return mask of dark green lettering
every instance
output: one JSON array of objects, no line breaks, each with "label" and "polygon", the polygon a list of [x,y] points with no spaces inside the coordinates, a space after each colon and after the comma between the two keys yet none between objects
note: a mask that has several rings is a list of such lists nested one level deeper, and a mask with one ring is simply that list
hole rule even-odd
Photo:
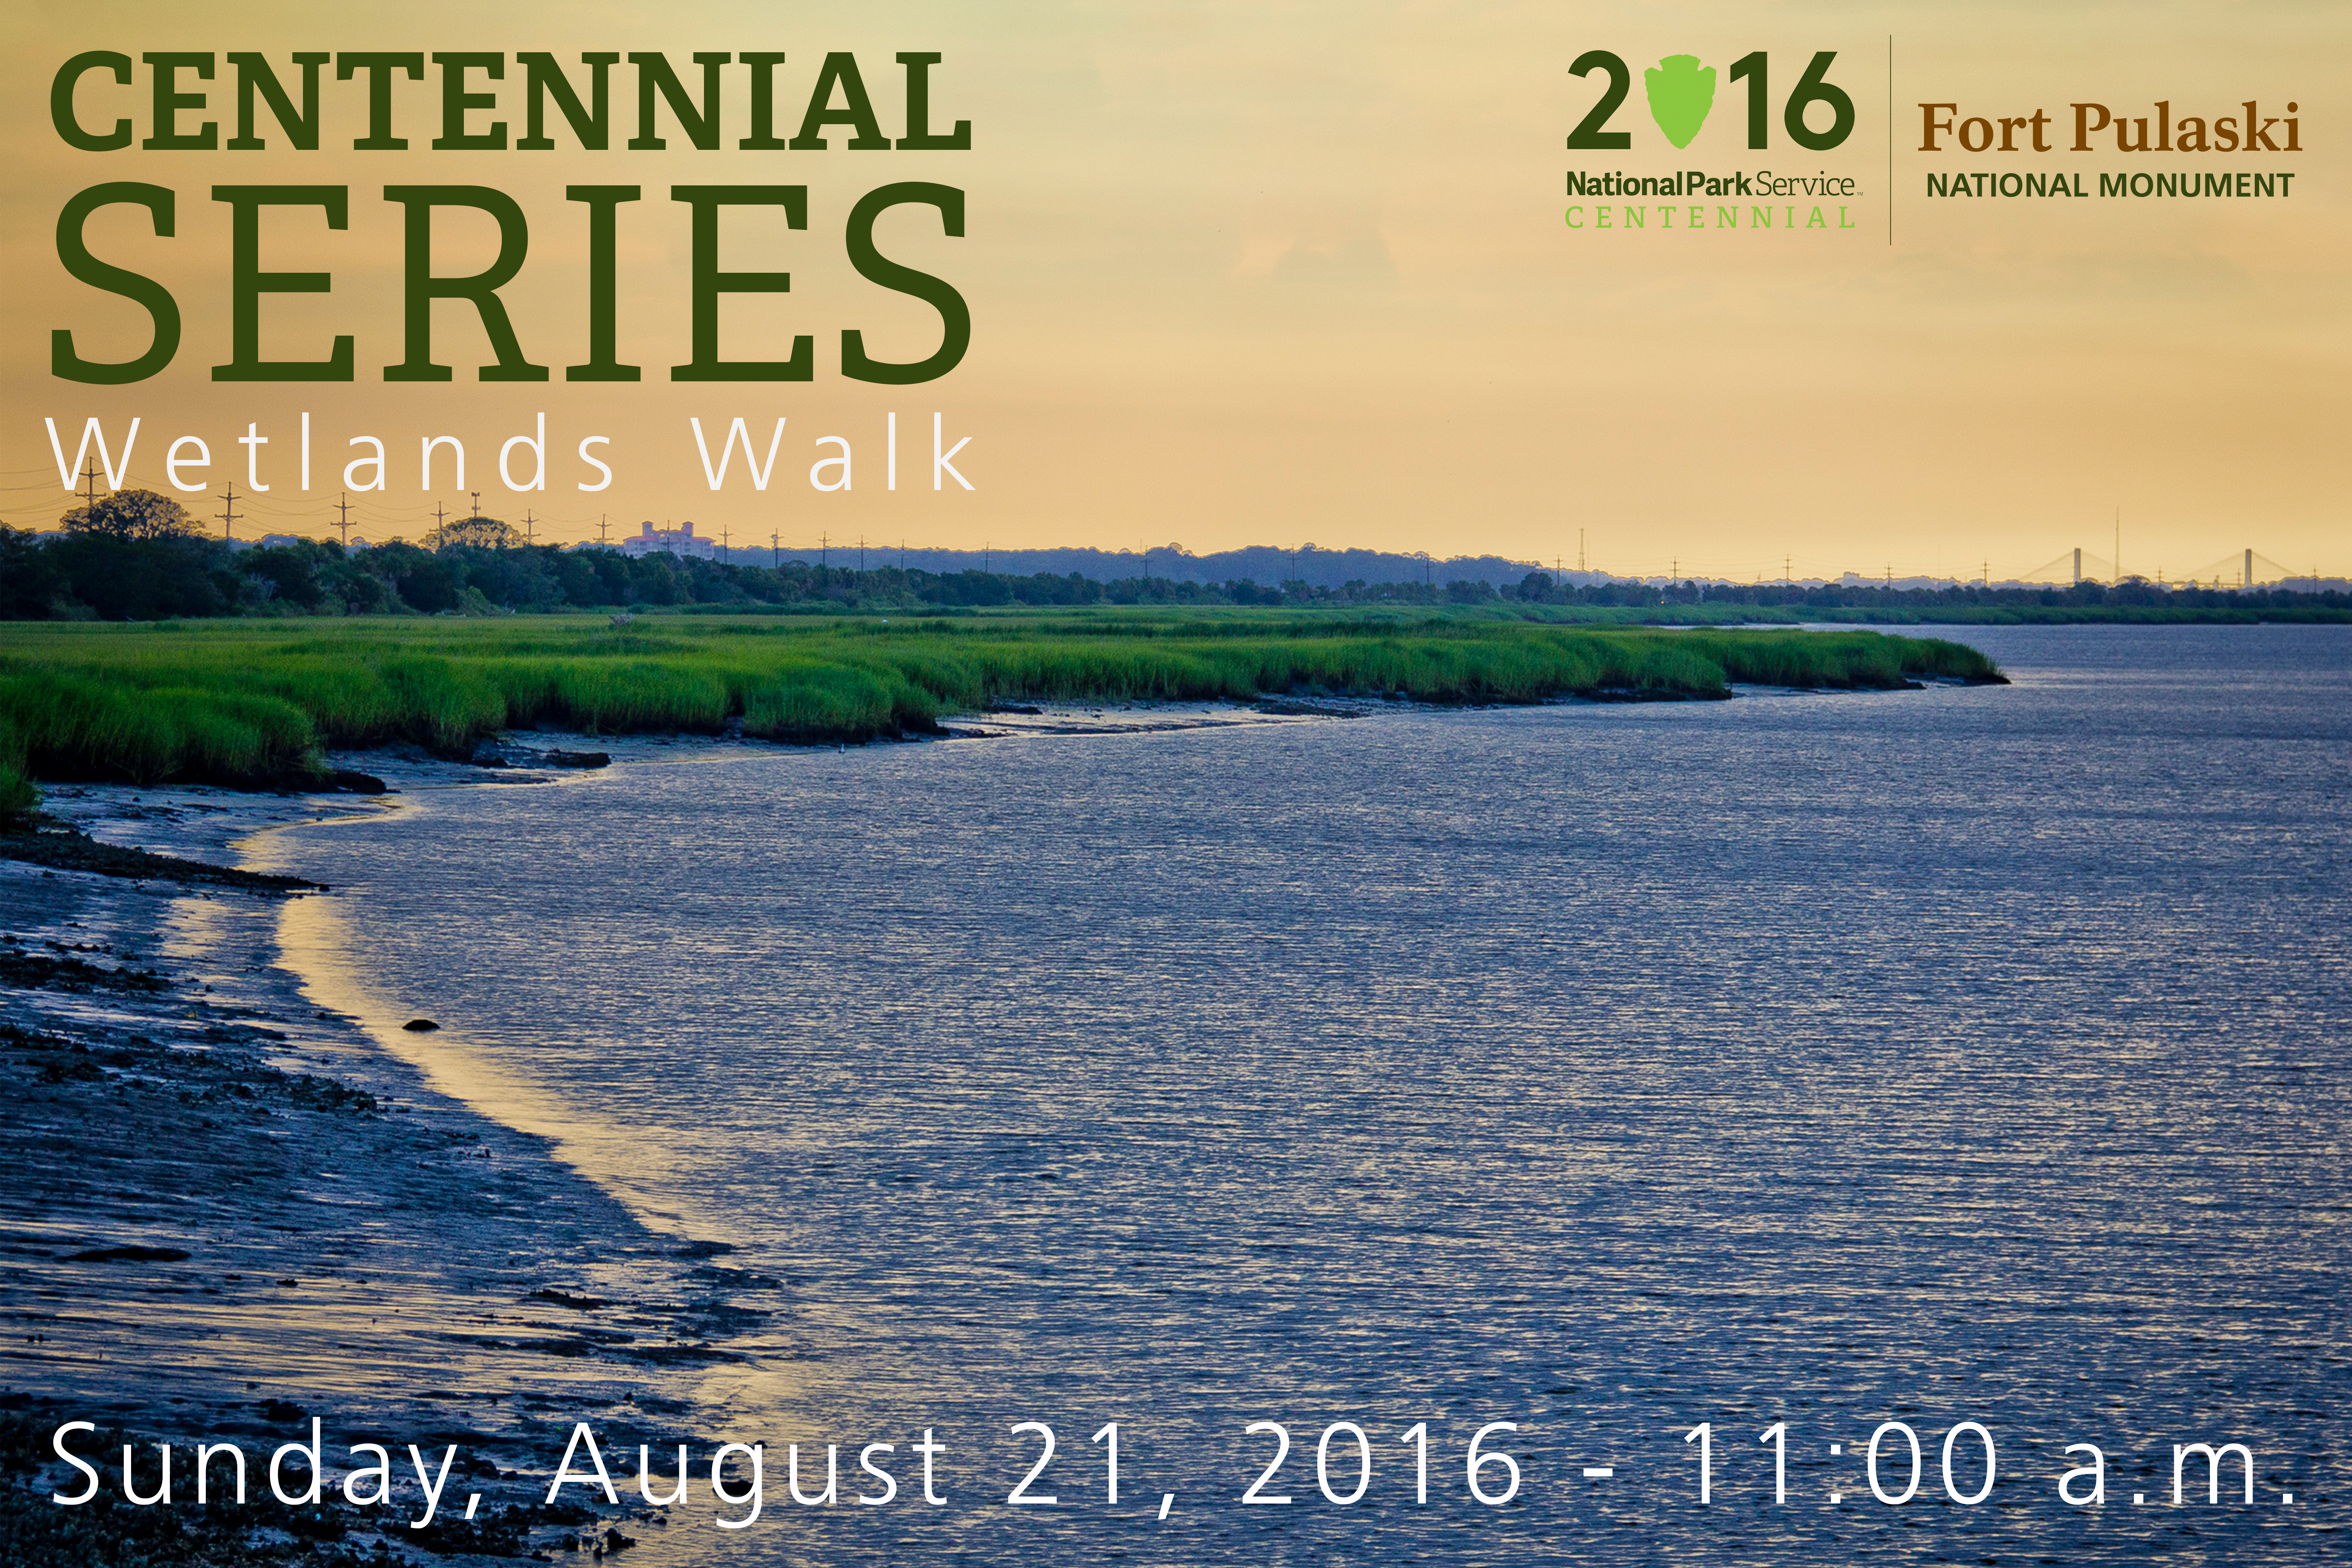
[{"label": "dark green lettering", "polygon": [[207,100],[204,93],[184,93],[177,91],[177,71],[193,68],[201,79],[211,80],[215,73],[215,58],[211,53],[154,52],[142,55],[142,60],[152,69],[152,133],[140,143],[143,150],[213,150],[217,144],[217,122],[205,121],[198,132],[185,134],[177,130],[177,113],[183,109],[203,109]]},{"label": "dark green lettering", "polygon": [[181,332],[180,312],[168,291],[154,280],[98,260],[88,249],[81,232],[89,214],[100,207],[119,203],[144,205],[151,211],[155,235],[168,238],[175,234],[175,196],[170,189],[146,184],[121,182],[99,184],[79,193],[67,203],[58,220],[56,237],[59,259],[69,275],[98,289],[129,298],[147,310],[153,322],[153,332],[149,350],[132,361],[115,363],[85,362],[76,353],[70,330],[58,328],[51,332],[51,374],[58,378],[90,384],[124,384],[150,377],[166,366],[176,353]]},{"label": "dark green lettering", "polygon": [[486,71],[490,80],[503,80],[504,56],[497,53],[436,51],[431,58],[442,70],[443,133],[429,143],[434,150],[505,150],[508,142],[506,121],[494,121],[487,132],[473,134],[466,129],[466,116],[468,110],[495,108],[496,95],[488,92],[476,93],[466,90],[466,72],[478,68]]},{"label": "dark green lettering", "polygon": [[742,53],[739,58],[751,71],[751,135],[739,142],[739,147],[747,150],[781,150],[788,144],[773,134],[774,113],[773,67],[786,62],[786,54],[780,52]]},{"label": "dark green lettering", "polygon": [[[825,150],[828,144],[821,133],[824,125],[846,124],[857,132],[845,145],[851,150],[887,150],[892,142],[881,132],[853,55],[843,51],[826,55],[799,132],[788,143],[793,150]],[[844,107],[835,110],[829,104],[837,83],[846,100]]]},{"label": "dark green lettering", "polygon": [[[478,379],[487,382],[531,382],[547,380],[547,368],[525,361],[504,306],[495,292],[516,275],[527,257],[528,226],[520,205],[498,189],[472,185],[387,186],[383,196],[404,205],[404,361],[383,369],[385,381],[446,382],[452,379],[452,370],[431,360],[431,301],[439,298],[463,299],[474,302],[499,363],[478,368]],[[499,253],[490,268],[464,279],[437,279],[431,274],[431,226],[435,206],[466,206],[490,214],[501,231]]]},{"label": "dark green lettering", "polygon": [[620,58],[614,52],[583,53],[581,60],[592,68],[591,96],[593,113],[584,110],[551,53],[537,51],[520,54],[517,58],[526,68],[528,100],[528,135],[515,144],[519,150],[551,150],[555,143],[544,134],[544,96],[551,93],[583,150],[605,150],[609,140],[609,67]]},{"label": "dark green lettering", "polygon": [[340,54],[336,59],[338,81],[351,79],[357,70],[364,69],[369,75],[369,135],[352,142],[356,150],[403,150],[408,146],[407,140],[392,135],[392,74],[397,69],[413,80],[421,79],[425,67],[422,52],[396,53],[359,52]]},{"label": "dark green lettering", "polygon": [[260,150],[266,143],[256,133],[255,101],[257,91],[271,110],[293,148],[315,152],[319,143],[319,69],[331,58],[325,53],[295,53],[290,58],[303,69],[303,106],[299,114],[265,58],[255,52],[231,52],[226,58],[237,71],[238,134],[224,144],[231,150]]},{"label": "dark green lettering", "polygon": [[906,71],[906,134],[898,141],[897,147],[907,150],[970,150],[970,121],[957,120],[952,132],[946,135],[932,134],[929,127],[929,67],[940,61],[942,57],[935,53],[898,53],[896,58]]},{"label": "dark green lettering", "polygon": [[911,182],[888,184],[869,193],[854,206],[847,225],[846,249],[853,265],[861,276],[884,287],[925,300],[940,312],[944,326],[939,349],[922,361],[900,363],[873,360],[865,352],[861,331],[844,331],[842,346],[843,374],[853,379],[885,384],[909,384],[936,379],[954,369],[967,351],[971,332],[969,307],[957,290],[944,280],[894,262],[881,255],[873,239],[874,222],[889,206],[905,204],[931,205],[940,212],[944,234],[956,238],[964,234],[964,193],[958,188],[934,184]]},{"label": "dark green lettering", "polygon": [[787,292],[791,287],[789,272],[721,272],[718,267],[718,215],[721,205],[766,205],[783,206],[789,228],[806,228],[806,188],[803,184],[764,186],[673,186],[672,198],[692,206],[692,362],[671,367],[672,381],[808,381],[813,379],[813,337],[795,335],[792,357],[786,361],[721,361],[719,357],[719,296],[725,292]]},{"label": "dark green lettering", "polygon": [[353,339],[348,335],[336,335],[329,360],[306,362],[265,362],[259,358],[259,297],[264,292],[323,293],[331,291],[331,276],[324,272],[268,273],[259,270],[258,218],[264,205],[319,206],[325,209],[329,229],[347,229],[348,189],[343,186],[214,186],[213,200],[231,204],[233,228],[232,307],[232,362],[211,368],[215,382],[284,381],[348,382],[353,380]]},{"label": "dark green lettering", "polygon": [[568,185],[567,199],[590,205],[589,288],[590,359],[584,363],[566,367],[566,381],[593,382],[635,382],[640,379],[640,366],[616,363],[616,205],[640,199],[640,186]]},{"label": "dark green lettering", "polygon": [[626,143],[631,150],[661,150],[667,146],[666,140],[656,134],[656,93],[667,100],[679,126],[696,148],[716,150],[720,139],[721,68],[731,57],[728,52],[698,52],[691,57],[703,69],[703,100],[699,109],[688,98],[683,84],[660,52],[631,52],[627,58],[638,70],[639,133]]},{"label": "dark green lettering", "polygon": [[79,79],[87,72],[102,68],[110,70],[118,84],[129,85],[133,68],[128,56],[117,52],[98,50],[76,55],[64,63],[53,79],[50,102],[53,124],[64,142],[83,151],[110,151],[129,147],[133,140],[132,122],[127,118],[118,120],[110,132],[100,134],[85,132],[74,115],[73,100]]}]

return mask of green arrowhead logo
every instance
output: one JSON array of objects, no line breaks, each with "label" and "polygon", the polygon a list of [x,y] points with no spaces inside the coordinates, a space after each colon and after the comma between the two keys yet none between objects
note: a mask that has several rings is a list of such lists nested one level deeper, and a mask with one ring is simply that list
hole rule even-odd
[{"label": "green arrowhead logo", "polygon": [[1703,126],[1710,111],[1717,84],[1717,72],[1713,67],[1702,68],[1696,55],[1675,55],[1664,58],[1657,68],[1644,70],[1647,99],[1655,123],[1677,149],[1686,148]]}]

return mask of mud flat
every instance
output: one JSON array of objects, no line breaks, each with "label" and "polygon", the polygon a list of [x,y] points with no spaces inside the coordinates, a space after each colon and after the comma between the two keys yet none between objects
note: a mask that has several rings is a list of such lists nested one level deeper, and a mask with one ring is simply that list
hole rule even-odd
[{"label": "mud flat", "polygon": [[[47,808],[90,837],[26,846],[0,862],[0,1451],[10,1472],[0,1533],[9,1561],[275,1562],[310,1552],[373,1553],[381,1536],[410,1554],[508,1556],[621,1529],[658,1562],[667,1526],[644,1507],[610,1518],[537,1506],[574,1422],[585,1419],[634,1465],[637,1442],[682,1441],[705,1426],[704,1381],[747,1370],[736,1339],[756,1322],[767,1354],[793,1334],[779,1283],[729,1266],[723,1243],[656,1231],[552,1157],[547,1145],[440,1095],[348,1018],[318,1009],[272,945],[281,900],[314,895],[289,880],[186,868],[233,866],[235,840],[270,826],[354,809],[348,800],[266,798],[214,790],[54,789]],[[460,1447],[453,1494],[481,1494],[473,1523],[450,1501],[431,1530],[402,1528],[418,1508],[322,1509],[305,1524],[268,1500],[257,1475],[278,1445],[309,1439],[313,1416],[323,1422],[330,1500],[350,1443]],[[262,1499],[249,1512],[121,1507],[116,1461],[127,1439],[152,1463],[154,1443],[230,1442],[244,1447]],[[69,1419],[95,1424],[75,1445],[102,1467],[106,1502],[69,1511],[48,1501],[49,1490],[81,1483],[50,1451],[50,1433]]]}]

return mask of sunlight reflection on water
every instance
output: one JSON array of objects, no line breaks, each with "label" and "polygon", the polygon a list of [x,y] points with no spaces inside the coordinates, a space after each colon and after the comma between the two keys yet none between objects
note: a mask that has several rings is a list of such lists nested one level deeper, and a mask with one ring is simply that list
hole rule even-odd
[{"label": "sunlight reflection on water", "polygon": [[[2345,1522],[2346,1273],[2347,940],[2347,627],[1963,628],[2018,677],[2016,687],[1655,706],[1399,713],[1309,725],[794,752],[719,751],[541,787],[437,793],[383,818],[281,835],[286,861],[335,886],[356,935],[302,955],[316,974],[340,945],[380,1012],[429,1012],[450,1089],[544,1121],[572,1159],[665,1226],[735,1243],[816,1360],[716,1388],[738,1429],[853,1442],[951,1433],[968,1508],[797,1517],[733,1552],[1076,1560],[1098,1554],[1605,1562],[1698,1552],[2147,1559],[2182,1528],[2169,1510],[2069,1510],[2053,1491],[2068,1442],[2106,1447],[2112,1495],[2168,1488],[2170,1443],[2231,1436],[2256,1447],[2266,1506],[2195,1525],[2236,1561],[2307,1561],[2310,1527]],[[1871,1504],[1855,1455],[1890,1415],[1919,1428],[1931,1468],[1911,1510]],[[1942,1503],[1934,1445],[1971,1417],[2000,1435],[2002,1477],[1991,1507]],[[1316,1495],[1314,1436],[1340,1419],[1368,1427],[1378,1457],[1368,1500],[1343,1511]],[[1466,1500],[1461,1448],[1497,1419],[1530,1479],[1508,1509]],[[1034,1418],[1056,1428],[1061,1510],[993,1508],[1034,1455],[1006,1426]],[[1232,1506],[1272,1452],[1244,1426],[1289,1423],[1291,1509]],[[1771,1467],[1756,1432],[1788,1420],[1790,1508],[1758,1509]],[[1717,1507],[1702,1514],[1685,1430],[1713,1421]],[[1122,1505],[1104,1508],[1096,1428],[1122,1422]],[[1406,1426],[1432,1422],[1431,1505],[1413,1507]],[[1198,1502],[1154,1523],[1162,1490]]]}]

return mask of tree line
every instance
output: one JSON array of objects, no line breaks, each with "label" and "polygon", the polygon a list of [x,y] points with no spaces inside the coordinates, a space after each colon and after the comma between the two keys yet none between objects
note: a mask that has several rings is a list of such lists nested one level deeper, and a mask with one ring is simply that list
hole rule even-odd
[{"label": "tree line", "polygon": [[824,611],[1104,605],[1422,605],[1496,604],[1615,606],[1731,605],[1800,609],[2197,608],[2352,608],[2347,595],[2170,588],[2139,582],[2025,590],[1960,585],[1939,589],[1614,581],[1579,584],[1538,570],[1500,591],[1482,581],[1261,584],[1244,578],[1212,584],[1139,575],[1106,582],[1072,574],[935,573],[888,566],[862,571],[792,562],[768,568],[654,552],[634,558],[614,548],[527,544],[510,525],[491,517],[453,520],[417,544],[398,542],[352,551],[330,541],[239,548],[210,536],[176,501],[151,491],[125,489],[66,513],[54,535],[0,527],[0,619],[152,620],[214,616],[545,612],[704,605]]}]

